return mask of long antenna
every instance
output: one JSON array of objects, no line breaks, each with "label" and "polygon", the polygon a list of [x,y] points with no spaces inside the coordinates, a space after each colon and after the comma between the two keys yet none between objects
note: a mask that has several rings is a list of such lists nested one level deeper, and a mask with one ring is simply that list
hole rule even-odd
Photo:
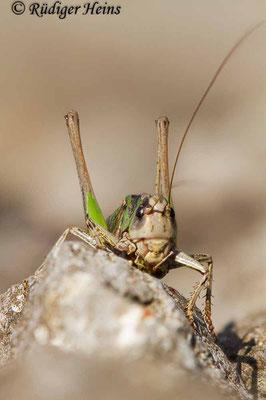
[{"label": "long antenna", "polygon": [[215,73],[211,81],[203,95],[200,100],[187,126],[183,136],[178,150],[173,169],[170,182],[169,198],[170,200],[171,191],[173,183],[173,180],[177,164],[185,139],[195,117],[196,116],[199,109],[204,101],[206,97],[223,68],[231,56],[241,43],[250,35],[257,29],[262,25],[263,25],[265,21],[261,22],[251,29],[238,40],[225,57]]}]

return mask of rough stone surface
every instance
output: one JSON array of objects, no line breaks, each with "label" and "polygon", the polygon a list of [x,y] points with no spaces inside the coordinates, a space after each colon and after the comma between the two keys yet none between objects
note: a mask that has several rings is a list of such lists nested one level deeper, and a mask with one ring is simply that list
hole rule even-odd
[{"label": "rough stone surface", "polygon": [[219,335],[221,345],[228,357],[236,366],[238,373],[242,378],[248,390],[253,394],[255,399],[261,400],[266,398],[266,311],[262,311],[254,315],[250,315],[239,321],[227,325],[223,332]]},{"label": "rough stone surface", "polygon": [[[155,391],[165,388],[164,394],[171,398],[168,388],[173,388],[177,394],[177,387],[184,392],[184,382],[195,382],[202,387],[201,393],[206,397],[206,390],[212,391],[211,398],[220,398],[218,393],[224,393],[229,398],[251,399],[244,386],[237,370],[209,334],[199,309],[195,312],[198,328],[197,335],[191,328],[184,314],[185,299],[176,291],[165,285],[160,281],[130,266],[127,261],[103,251],[94,251],[84,244],[76,242],[67,242],[58,249],[52,250],[44,263],[35,274],[20,284],[14,285],[0,297],[0,361],[5,367],[5,383],[14,363],[17,373],[17,385],[19,385],[21,373],[21,362],[23,362],[23,376],[29,367],[36,374],[35,368],[43,370],[43,365],[49,364],[49,358],[64,359],[77,359],[75,365],[84,366],[95,371],[99,370],[98,380],[102,375],[108,380],[104,371],[110,369],[110,365],[114,366],[113,372],[120,380],[127,370],[133,381],[143,382],[144,376],[150,383],[150,387]],[[71,377],[75,380],[75,373],[65,373],[67,386]],[[53,374],[59,374],[52,362],[44,371],[55,369]],[[190,398],[200,398],[198,389],[193,397],[191,392]],[[128,386],[136,387],[131,381]],[[115,398],[120,398],[120,392]]]}]

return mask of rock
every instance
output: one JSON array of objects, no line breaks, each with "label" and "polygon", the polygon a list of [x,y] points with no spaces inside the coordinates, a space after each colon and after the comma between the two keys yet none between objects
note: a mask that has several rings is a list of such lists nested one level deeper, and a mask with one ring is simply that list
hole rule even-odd
[{"label": "rock", "polygon": [[261,400],[266,398],[266,311],[262,311],[254,315],[250,315],[239,321],[228,324],[224,330],[219,336],[221,345],[228,357],[236,366],[238,373],[243,380],[249,392],[253,394],[255,399]]},{"label": "rock", "polygon": [[[3,370],[6,375],[12,374],[12,364],[17,365],[17,385],[20,385],[20,376],[32,370],[39,369],[44,380],[43,374],[60,375],[60,371],[50,359],[57,358],[64,365],[72,364],[72,372],[66,371],[64,384],[67,388],[73,378],[73,387],[79,387],[74,365],[80,366],[81,370],[95,371],[90,375],[101,381],[105,386],[109,384],[107,370],[111,369],[113,374],[119,379],[126,380],[133,391],[148,381],[149,385],[148,396],[161,391],[171,399],[171,394],[180,392],[189,394],[189,398],[206,398],[206,393],[212,393],[211,398],[221,398],[221,393],[226,393],[227,398],[251,399],[242,382],[237,371],[220,348],[214,342],[207,329],[201,312],[197,309],[195,313],[199,332],[194,332],[184,314],[185,299],[178,292],[152,277],[130,266],[126,260],[104,251],[96,251],[79,242],[66,242],[59,248],[53,249],[42,266],[29,278],[22,283],[12,286],[0,299],[0,321],[1,325],[0,360],[3,365],[10,364]],[[114,398],[122,398],[122,392],[117,392]],[[23,362],[23,374],[20,370]],[[84,385],[85,394],[88,386]],[[44,371],[43,365],[47,365]]]}]

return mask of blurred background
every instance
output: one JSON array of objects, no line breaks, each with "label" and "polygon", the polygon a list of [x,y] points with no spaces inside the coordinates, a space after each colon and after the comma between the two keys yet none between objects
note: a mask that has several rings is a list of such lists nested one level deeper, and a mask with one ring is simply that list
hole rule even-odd
[{"label": "blurred background", "polygon": [[[264,18],[265,1],[229,0],[130,1],[120,0],[108,5],[121,5],[121,15],[71,15],[62,21],[56,16],[13,15],[11,11],[11,1],[1,3],[1,62],[0,85],[1,89],[0,174],[0,291],[5,291],[11,285],[34,273],[62,232],[70,225],[84,226],[82,202],[72,153],[63,116],[72,109],[79,111],[85,155],[97,197],[105,215],[109,215],[121,202],[124,196],[131,193],[154,192],[156,164],[156,132],[154,120],[164,114],[170,119],[170,161],[172,165],[182,134],[197,103],[226,53],[245,32]],[[218,329],[231,320],[265,307],[266,277],[266,199],[265,40],[265,25],[250,36],[234,54],[218,79],[191,128],[176,173],[173,195],[178,223],[178,248],[188,253],[206,252],[214,257],[214,299],[213,320]],[[164,280],[186,296],[199,278],[194,271],[181,269],[170,273]],[[72,5],[83,4],[75,0]]]}]

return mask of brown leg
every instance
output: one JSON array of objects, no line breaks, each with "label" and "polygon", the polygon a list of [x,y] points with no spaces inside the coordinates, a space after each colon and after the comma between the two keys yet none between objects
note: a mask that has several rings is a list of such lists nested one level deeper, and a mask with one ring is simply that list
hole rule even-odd
[{"label": "brown leg", "polygon": [[74,226],[67,228],[60,237],[53,248],[59,249],[61,245],[66,239],[69,234],[71,234],[77,237],[95,249],[101,248],[102,249],[106,249],[108,248],[113,251],[125,252],[128,254],[130,254],[136,250],[136,246],[127,237],[117,240],[116,237],[96,223],[89,219],[86,221],[87,225],[87,230],[82,229]]},{"label": "brown leg", "polygon": [[[204,254],[200,254],[189,256],[182,252],[178,252],[175,258],[177,265],[176,267],[185,266],[193,269],[198,271],[203,275],[201,280],[195,287],[187,303],[185,311],[190,323],[196,331],[196,325],[194,319],[193,312],[193,308],[203,288],[206,288],[205,315],[205,320],[208,326],[210,332],[213,337],[216,338],[211,318],[211,301],[212,279],[212,272],[213,266],[212,257]],[[207,267],[203,267],[202,263],[207,263]]]},{"label": "brown leg", "polygon": [[205,320],[209,328],[211,334],[215,339],[216,337],[211,317],[211,299],[213,267],[213,262],[211,256],[203,254],[192,255],[193,258],[201,263],[207,263],[207,267],[205,272],[201,280],[192,293],[187,304],[186,313],[190,313],[191,318],[192,309],[202,289],[204,288],[206,289],[205,304]]}]

